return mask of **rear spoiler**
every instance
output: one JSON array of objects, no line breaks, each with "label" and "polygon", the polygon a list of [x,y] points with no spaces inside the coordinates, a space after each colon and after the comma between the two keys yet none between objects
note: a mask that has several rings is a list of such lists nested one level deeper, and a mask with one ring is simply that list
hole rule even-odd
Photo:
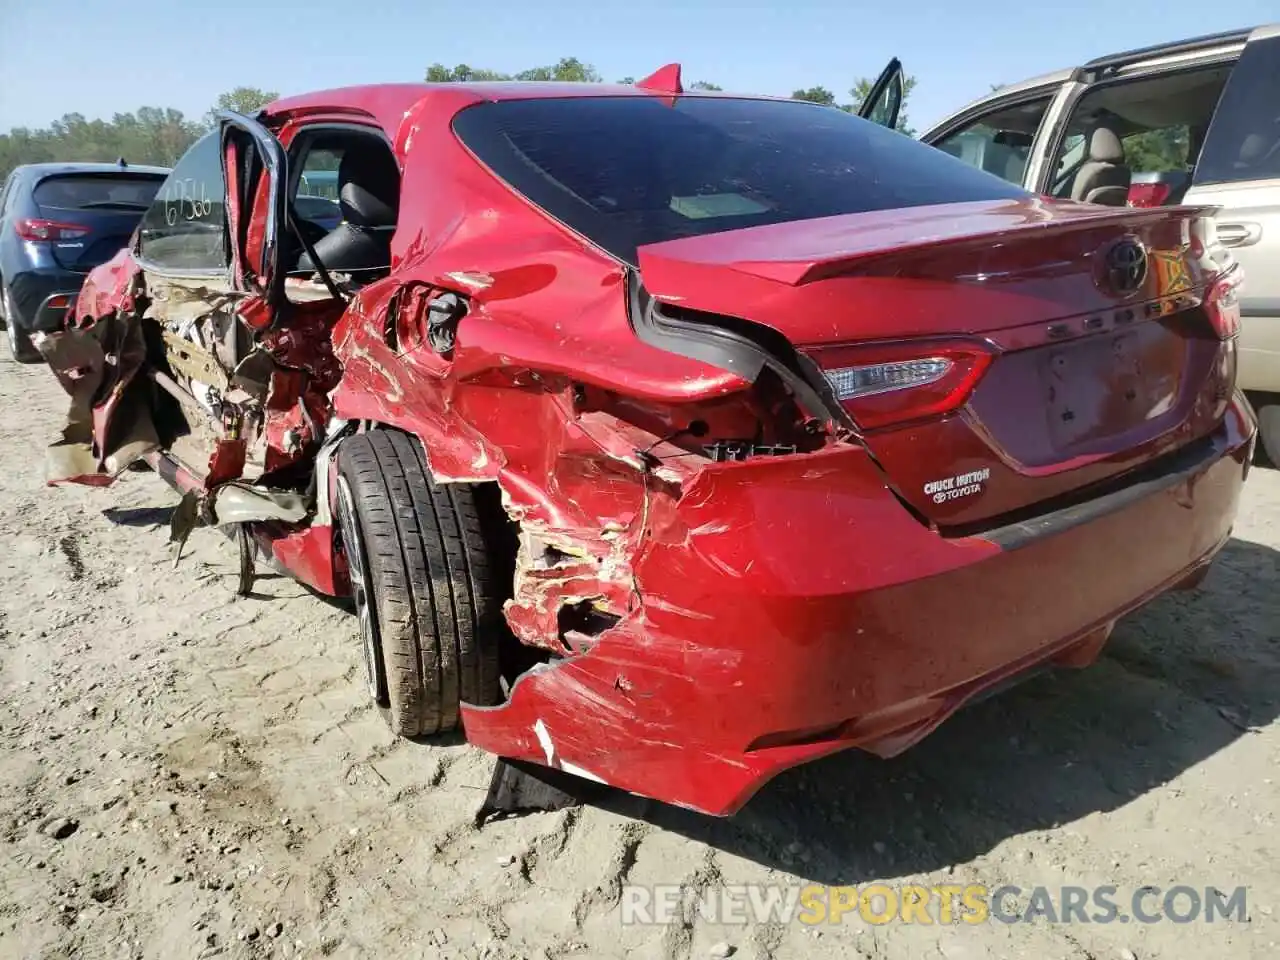
[{"label": "rear spoiler", "polygon": [[[1130,225],[1177,218],[1214,216],[1221,207],[1213,205],[1169,206],[1154,208],[1099,208],[1088,215],[1067,221],[1034,218],[1036,205],[1018,204],[1008,218],[993,213],[988,224],[976,224],[973,217],[956,217],[956,230],[939,229],[936,206],[902,210],[903,216],[884,226],[857,231],[843,230],[815,243],[815,248],[833,251],[823,255],[787,260],[738,260],[727,265],[740,272],[796,286],[848,272],[853,268],[909,252],[920,252],[945,246],[959,248],[1032,238],[1045,233],[1059,234],[1092,229],[1116,222]],[[927,230],[917,226],[916,209],[929,219]]]}]

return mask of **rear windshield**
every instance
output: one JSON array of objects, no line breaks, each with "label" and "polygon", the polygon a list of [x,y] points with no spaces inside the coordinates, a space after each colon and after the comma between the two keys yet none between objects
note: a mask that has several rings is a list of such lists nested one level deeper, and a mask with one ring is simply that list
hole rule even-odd
[{"label": "rear windshield", "polygon": [[40,208],[78,209],[133,209],[144,211],[149,207],[164,178],[160,176],[105,174],[76,174],[47,177],[34,187],[33,198]]},{"label": "rear windshield", "polygon": [[638,246],[672,239],[760,225],[869,211],[943,203],[1024,197],[1026,192],[927,145],[836,109],[801,102],[714,98],[593,97],[490,102],[463,110],[453,124],[460,139],[501,178],[553,216],[624,261],[634,263]]}]

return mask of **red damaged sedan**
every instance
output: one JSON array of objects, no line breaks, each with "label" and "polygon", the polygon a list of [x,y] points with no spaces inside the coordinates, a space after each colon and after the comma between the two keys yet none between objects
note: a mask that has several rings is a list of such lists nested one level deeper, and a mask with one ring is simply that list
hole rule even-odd
[{"label": "red damaged sedan", "polygon": [[[890,756],[917,742],[969,699],[1048,665],[1082,666],[1095,659],[1117,619],[1166,590],[1195,584],[1229,534],[1254,443],[1254,418],[1235,387],[1238,273],[1217,243],[1207,208],[1118,209],[1038,198],[869,120],[809,103],[683,91],[674,66],[632,86],[532,84],[382,85],[280,99],[252,118],[228,113],[176,166],[128,248],[90,275],[67,327],[38,344],[73,400],[67,428],[49,455],[50,482],[106,483],[142,459],[182,491],[174,537],[206,524],[235,534],[246,592],[258,561],[271,562],[322,593],[353,598],[370,693],[397,734],[416,738],[458,730],[483,749],[713,814],[730,814],[782,769],[852,746]],[[866,110],[891,126],[901,83],[890,71]],[[311,196],[322,170],[334,181],[334,196]]]}]

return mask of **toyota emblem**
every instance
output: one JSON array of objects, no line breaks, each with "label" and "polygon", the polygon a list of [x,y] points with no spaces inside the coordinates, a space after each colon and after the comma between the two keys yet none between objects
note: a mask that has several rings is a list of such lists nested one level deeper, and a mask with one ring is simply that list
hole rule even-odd
[{"label": "toyota emblem", "polygon": [[1147,252],[1141,243],[1134,238],[1126,237],[1115,242],[1107,248],[1103,257],[1105,284],[1114,292],[1122,296],[1130,296],[1141,290],[1147,277],[1148,265]]}]

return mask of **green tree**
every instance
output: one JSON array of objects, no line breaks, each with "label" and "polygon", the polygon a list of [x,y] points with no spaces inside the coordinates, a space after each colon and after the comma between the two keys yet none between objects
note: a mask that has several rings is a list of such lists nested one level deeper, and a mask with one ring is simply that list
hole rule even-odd
[{"label": "green tree", "polygon": [[212,125],[217,111],[230,110],[250,117],[266,105],[279,98],[279,93],[275,91],[264,91],[258,88],[239,86],[218,96],[213,107],[206,116],[206,124]]},{"label": "green tree", "polygon": [[509,80],[579,82],[601,82],[602,77],[594,67],[574,57],[563,58],[553,65],[534,67],[512,74],[485,69],[477,69],[464,64],[448,68],[438,62],[427,67],[425,78],[427,82],[443,83]]},{"label": "green tree", "polygon": [[[870,93],[875,80],[863,77],[859,79],[849,92],[853,103],[838,104],[835,94],[823,85],[794,90],[791,95],[792,99],[806,101],[837,108],[846,112],[855,112],[862,104]],[[908,126],[906,111],[907,100],[916,83],[915,77],[908,76],[903,79],[903,97],[896,128],[907,135],[914,136],[916,132]]]},{"label": "green tree", "polygon": [[573,57],[563,58],[553,65],[533,68],[516,73],[515,79],[525,81],[591,82],[601,82],[602,77],[594,67]]},{"label": "green tree", "polygon": [[805,89],[798,89],[792,92],[791,99],[806,101],[827,106],[835,106],[835,96],[833,92],[822,86],[817,86]]},{"label": "green tree", "polygon": [[1147,172],[1168,172],[1185,170],[1188,160],[1189,132],[1185,125],[1153,130],[1131,135],[1122,140],[1127,165],[1134,171]]},{"label": "green tree", "polygon": [[68,113],[41,129],[16,128],[0,136],[0,179],[16,166],[29,163],[59,161],[113,161],[122,157],[131,163],[173,166],[195,140],[210,128],[214,110],[230,109],[251,114],[279,96],[275,93],[247,87],[238,87],[219,96],[213,108],[199,121],[189,119],[180,111],[169,107],[143,106],[132,112],[115,114],[108,120],[100,119],[90,120],[78,113]]},{"label": "green tree", "polygon": [[428,66],[424,80],[434,83],[457,82],[472,82],[506,80],[513,79],[510,75],[483,69],[475,69],[462,63],[450,69],[439,63]]},{"label": "green tree", "polygon": [[119,158],[138,164],[172,165],[205,129],[203,124],[187,120],[181,111],[170,108],[143,107],[132,113],[117,113],[109,120],[89,120],[79,113],[66,114],[43,129],[17,128],[0,136],[0,177],[6,176],[11,169],[20,164],[55,161],[113,161]]}]

